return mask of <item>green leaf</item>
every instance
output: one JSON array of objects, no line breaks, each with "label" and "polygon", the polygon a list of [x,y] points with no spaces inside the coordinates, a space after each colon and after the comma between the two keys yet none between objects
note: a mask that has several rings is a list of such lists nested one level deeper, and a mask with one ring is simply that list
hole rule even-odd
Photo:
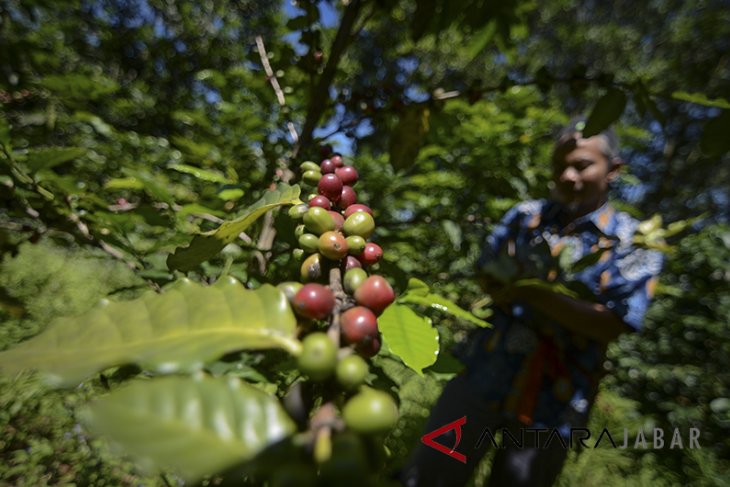
[{"label": "green leaf", "polygon": [[607,128],[620,117],[624,110],[627,99],[625,94],[622,90],[615,88],[610,88],[607,93],[599,99],[588,118],[582,135],[587,138],[598,134]]},{"label": "green leaf", "polygon": [[233,378],[226,379],[201,376],[196,378],[178,377],[167,377],[146,381],[138,381],[115,391],[80,411],[80,419],[92,432],[109,438],[112,442],[137,458],[140,464],[178,472],[188,481],[195,482],[204,476],[217,473],[253,458],[267,447],[291,435],[295,430],[295,425],[285,412],[276,398],[250,385]]},{"label": "green leaf", "polygon": [[700,146],[703,152],[711,156],[718,156],[726,152],[730,151],[730,137],[727,136],[730,131],[730,111],[723,111],[719,116],[709,120],[705,126],[700,142]]},{"label": "green leaf", "polygon": [[431,320],[426,317],[420,316],[408,307],[396,303],[387,308],[378,319],[378,327],[392,353],[400,357],[406,365],[421,375],[423,369],[435,363],[439,352],[439,339],[437,330],[432,327]]},{"label": "green leaf", "polygon": [[247,290],[234,278],[230,277],[213,286],[204,286],[185,279],[170,286],[161,294],[150,293],[132,301],[103,303],[81,316],[58,318],[50,324],[46,331],[10,350],[0,353],[0,369],[12,373],[27,369],[39,369],[52,384],[63,386],[74,385],[95,373],[108,367],[131,363],[162,372],[198,370],[206,362],[232,351],[246,349],[282,348],[294,354],[298,353],[301,344],[294,338],[296,320],[284,295],[273,286],[265,285],[256,290]]},{"label": "green leaf", "polygon": [[115,178],[111,179],[104,184],[104,189],[117,190],[129,189],[136,190],[140,190],[144,189],[144,183],[137,178],[129,176],[131,177]]},{"label": "green leaf", "polygon": [[276,190],[267,192],[262,198],[244,211],[243,215],[234,220],[225,222],[217,229],[195,236],[188,247],[178,247],[175,252],[168,257],[167,264],[169,269],[174,270],[188,271],[193,269],[201,263],[216,255],[228,244],[232,242],[257,219],[268,211],[279,206],[293,204],[299,200],[300,189],[298,185],[290,186],[281,183]]},{"label": "green leaf", "polygon": [[721,108],[726,109],[730,109],[730,102],[721,98],[710,99],[704,93],[690,93],[683,91],[674,91],[671,96],[676,100],[685,101],[705,106]]},{"label": "green leaf", "polygon": [[31,149],[25,162],[30,172],[33,173],[43,169],[49,169],[59,165],[73,160],[83,156],[87,153],[87,149],[79,147],[49,147],[51,148]]},{"label": "green leaf", "polygon": [[515,287],[523,287],[541,289],[555,293],[564,295],[572,298],[579,299],[580,295],[562,283],[554,282],[547,282],[537,278],[530,278],[526,279],[517,280],[513,285]]},{"label": "green leaf", "polygon": [[435,293],[431,293],[427,284],[415,278],[411,278],[405,293],[398,298],[398,303],[407,304],[415,304],[433,308],[456,317],[463,319],[481,327],[488,327],[492,326],[487,322],[478,318],[468,311],[460,307],[452,301]]},{"label": "green leaf", "polygon": [[497,32],[497,23],[495,19],[491,19],[486,25],[485,27],[477,31],[472,37],[470,41],[465,48],[465,52],[466,58],[472,61],[477,57],[494,38]]},{"label": "green leaf", "polygon": [[168,168],[179,172],[191,175],[200,180],[208,182],[224,184],[230,182],[223,174],[218,171],[208,170],[184,164],[175,164],[168,166]]}]

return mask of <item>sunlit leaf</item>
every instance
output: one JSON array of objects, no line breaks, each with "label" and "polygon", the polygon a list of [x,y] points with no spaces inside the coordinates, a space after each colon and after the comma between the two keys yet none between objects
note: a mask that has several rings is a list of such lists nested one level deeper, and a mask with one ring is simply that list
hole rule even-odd
[{"label": "sunlit leaf", "polygon": [[0,368],[11,373],[27,369],[38,369],[54,384],[65,386],[72,385],[107,367],[131,363],[162,372],[199,369],[204,363],[231,351],[245,349],[281,348],[293,353],[298,353],[299,343],[294,337],[296,320],[284,295],[273,286],[265,285],[256,290],[247,290],[236,279],[228,278],[213,286],[204,286],[188,280],[179,281],[160,294],[150,293],[132,301],[104,303],[81,316],[57,318],[43,333],[7,351],[0,353]]},{"label": "sunlit leaf", "polygon": [[405,304],[415,304],[433,308],[458,318],[463,319],[481,327],[489,327],[489,323],[478,318],[468,311],[460,307],[452,301],[437,294],[429,292],[428,288],[423,282],[416,279],[410,279],[408,289],[403,295],[398,298],[398,303]]},{"label": "sunlit leaf", "polygon": [[168,166],[168,168],[179,172],[191,175],[200,180],[203,181],[223,184],[229,182],[227,178],[223,174],[218,171],[204,169],[184,164],[175,164]]},{"label": "sunlit leaf", "polygon": [[439,339],[437,330],[432,327],[431,320],[426,317],[420,316],[407,306],[393,304],[387,308],[378,319],[378,327],[392,353],[400,357],[406,365],[421,375],[423,369],[435,363],[439,352]]},{"label": "sunlit leaf", "polygon": [[676,91],[672,93],[672,98],[683,101],[685,101],[710,107],[714,107],[726,109],[730,109],[730,102],[722,98],[709,99],[704,93],[690,93],[683,91]]},{"label": "sunlit leaf", "polygon": [[234,220],[225,222],[218,228],[195,237],[188,247],[178,247],[174,254],[170,255],[167,260],[168,268],[184,271],[191,270],[201,263],[214,256],[228,244],[234,241],[240,233],[244,231],[261,216],[271,209],[284,205],[293,204],[299,200],[300,189],[298,185],[290,186],[282,183],[276,190],[267,192],[261,199],[245,210],[241,216]]},{"label": "sunlit leaf", "polygon": [[150,381],[140,381],[115,391],[80,411],[81,420],[92,432],[105,436],[124,451],[132,455],[143,465],[176,471],[190,482],[251,459],[264,449],[294,432],[295,425],[285,412],[276,398],[237,379],[216,379],[203,376],[197,378],[175,377],[158,378]]}]

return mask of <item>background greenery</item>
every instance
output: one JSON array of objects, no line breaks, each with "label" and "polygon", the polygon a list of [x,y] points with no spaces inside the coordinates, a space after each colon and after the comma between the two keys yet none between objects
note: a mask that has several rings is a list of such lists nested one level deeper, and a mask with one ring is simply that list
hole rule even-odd
[{"label": "background greenery", "polygon": [[[627,168],[613,192],[621,207],[642,219],[659,212],[667,222],[705,214],[690,232],[669,241],[666,270],[642,334],[624,336],[610,349],[607,377],[592,419],[595,427],[701,428],[702,450],[587,450],[573,457],[560,479],[563,485],[726,485],[730,480],[730,288],[730,193],[730,10],[724,1],[579,2],[572,0],[486,2],[473,0],[270,2],[256,1],[0,1],[0,320],[0,350],[41,331],[52,316],[80,314],[102,298],[129,299],[180,276],[166,266],[167,255],[198,231],[212,229],[258,199],[273,182],[288,179],[287,169],[306,159],[320,160],[321,146],[331,144],[357,166],[362,178],[357,194],[375,210],[378,243],[387,251],[381,269],[404,292],[408,277],[415,277],[479,315],[488,303],[470,277],[482,238],[507,209],[518,200],[548,195],[549,157],[554,133],[573,113],[591,113],[608,121],[617,118]],[[149,485],[181,482],[172,476],[147,478],[80,431],[69,409],[106,386],[97,379],[70,393],[48,392],[30,376],[0,378],[0,483],[11,485]],[[392,453],[382,469],[396,470],[419,435],[431,403],[455,367],[447,352],[464,337],[469,324],[434,315],[441,336],[442,358],[421,377],[384,357],[380,366],[400,388],[402,419],[386,444]],[[295,246],[291,224],[286,218],[274,218],[275,240],[265,220],[247,231],[248,236],[188,274],[193,279],[210,283],[226,268],[250,287],[292,278],[291,248]],[[277,94],[262,64],[265,57],[281,90]]]}]

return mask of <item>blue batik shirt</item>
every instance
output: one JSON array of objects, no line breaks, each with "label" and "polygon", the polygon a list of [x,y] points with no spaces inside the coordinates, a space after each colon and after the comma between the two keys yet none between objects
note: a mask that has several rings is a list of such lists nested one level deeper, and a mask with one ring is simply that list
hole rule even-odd
[{"label": "blue batik shirt", "polygon": [[[632,242],[638,221],[608,204],[567,224],[563,223],[561,205],[548,199],[522,202],[509,211],[487,239],[478,266],[482,272],[500,274],[508,279],[536,278],[546,282],[561,283],[578,293],[586,300],[601,303],[614,312],[633,330],[639,331],[661,269],[663,259],[659,252],[635,247]],[[507,310],[496,310],[491,320],[493,328],[479,330],[471,338],[463,357],[469,382],[478,395],[493,407],[534,427],[558,428],[565,435],[573,427],[583,426],[603,370],[606,346],[567,330],[522,302],[514,301]]]}]

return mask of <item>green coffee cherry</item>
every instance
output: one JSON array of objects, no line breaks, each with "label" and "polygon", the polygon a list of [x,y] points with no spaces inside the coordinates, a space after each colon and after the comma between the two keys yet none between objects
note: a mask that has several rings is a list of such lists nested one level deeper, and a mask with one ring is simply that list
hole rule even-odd
[{"label": "green coffee cherry", "polygon": [[367,278],[368,276],[367,272],[361,268],[353,268],[346,272],[343,278],[343,286],[346,292],[350,294],[353,294]]},{"label": "green coffee cherry", "polygon": [[309,233],[304,233],[298,238],[298,242],[301,248],[307,253],[313,253],[318,251],[319,245],[319,237],[313,234]]},{"label": "green coffee cherry", "polygon": [[310,184],[317,185],[322,176],[321,172],[317,171],[307,171],[303,173],[302,179],[306,182]]},{"label": "green coffee cherry", "polygon": [[288,209],[288,215],[293,219],[297,220],[302,218],[309,208],[307,204],[300,204],[298,205],[294,205]]},{"label": "green coffee cherry", "polygon": [[349,216],[345,221],[343,228],[344,233],[349,236],[359,236],[365,239],[369,238],[375,228],[375,223],[373,217],[368,213],[360,211]]},{"label": "green coffee cherry", "polygon": [[367,242],[364,238],[358,235],[351,235],[346,238],[348,249],[349,254],[356,256],[361,254],[365,248]]},{"label": "green coffee cherry", "polygon": [[295,238],[297,238],[297,239],[302,235],[306,233],[306,229],[305,225],[301,224],[295,228]]},{"label": "green coffee cherry", "polygon": [[314,162],[312,161],[305,161],[300,164],[300,168],[302,172],[313,171],[320,172],[320,166]]},{"label": "green coffee cherry", "polygon": [[360,433],[371,434],[385,432],[394,427],[398,419],[399,414],[397,405],[390,395],[384,392],[376,390],[367,390],[357,394],[347,402],[343,410],[343,417],[347,426],[353,430]]},{"label": "green coffee cherry", "polygon": [[311,207],[304,216],[303,220],[306,227],[310,232],[318,236],[324,233],[335,229],[335,221],[329,213],[329,211],[319,207]]},{"label": "green coffee cherry", "polygon": [[358,355],[349,355],[338,362],[335,371],[335,373],[338,383],[346,389],[351,390],[355,389],[363,384],[369,372],[369,368],[367,363],[363,358]]},{"label": "green coffee cherry", "polygon": [[309,376],[312,380],[319,381],[323,380],[333,374],[337,361],[337,348],[327,334],[322,332],[313,332],[302,340],[302,351],[297,360],[299,370]]},{"label": "green coffee cherry", "polygon": [[323,276],[323,263],[321,254],[317,253],[314,253],[305,259],[300,268],[300,276],[302,282],[308,282],[317,280]]}]

